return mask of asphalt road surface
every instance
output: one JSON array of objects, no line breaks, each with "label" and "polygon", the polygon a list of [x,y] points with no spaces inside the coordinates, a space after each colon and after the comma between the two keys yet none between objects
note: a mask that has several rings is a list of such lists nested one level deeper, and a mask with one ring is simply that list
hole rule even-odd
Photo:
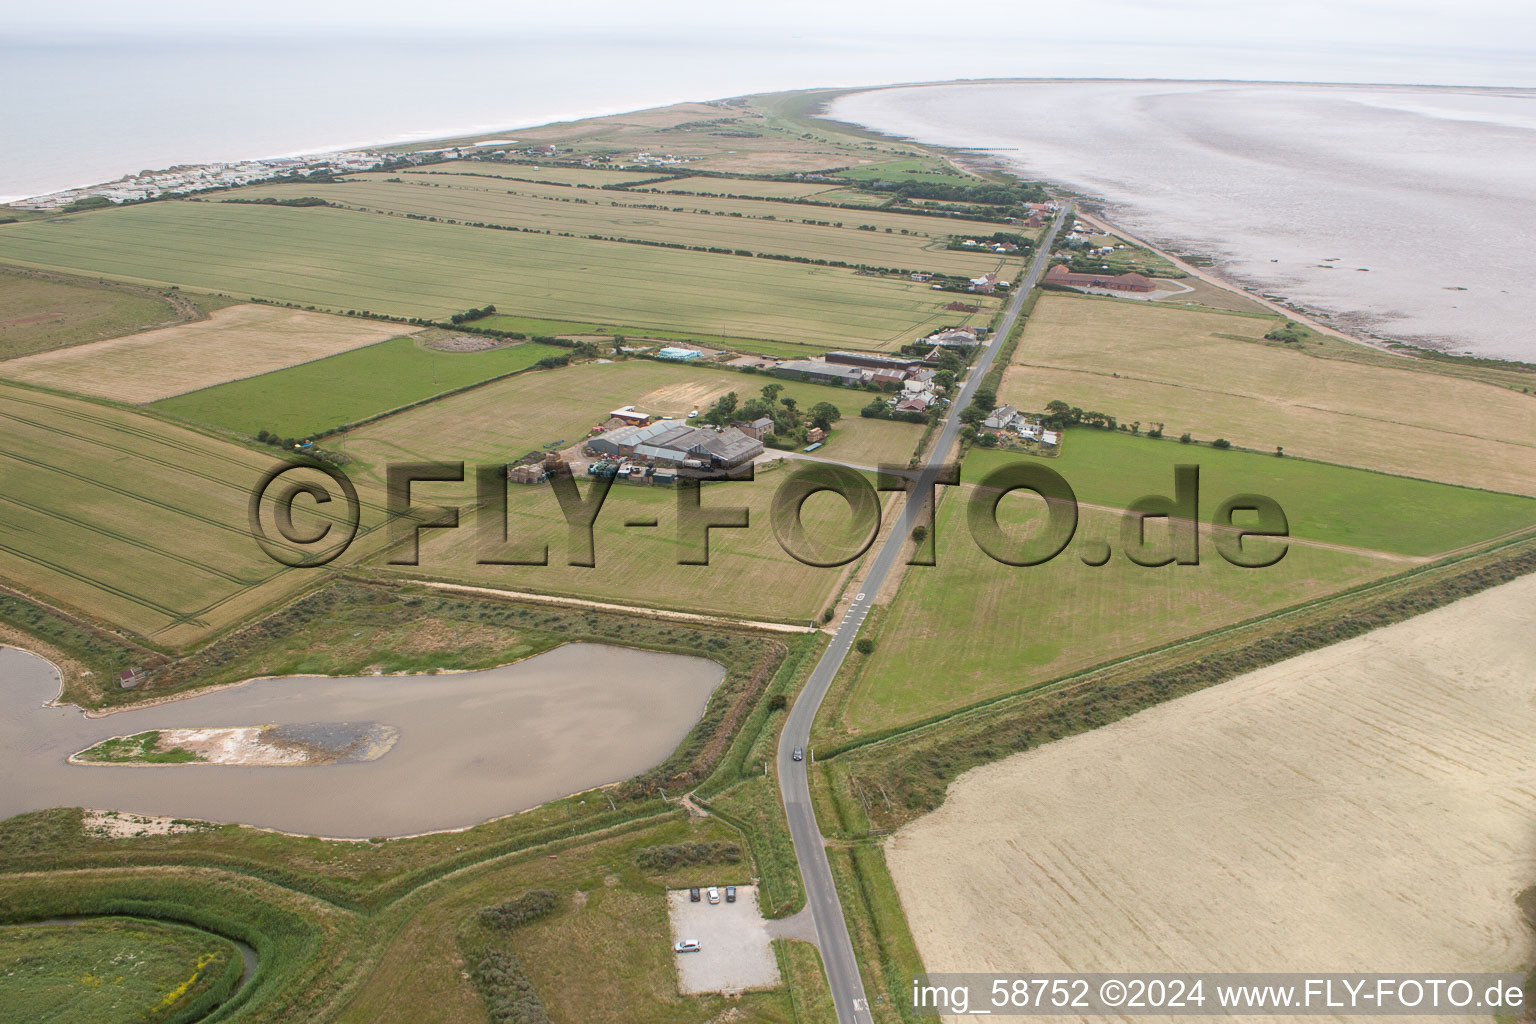
[{"label": "asphalt road surface", "polygon": [[[878,553],[866,579],[789,714],[778,749],[777,766],[785,810],[836,1009],[839,1024],[870,1024],[872,1017],[809,792],[806,761],[793,761],[794,748],[807,746],[812,723],[832,681],[851,648],[875,595],[902,553],[913,527],[924,519],[923,503],[909,499],[903,505],[897,524]],[[966,408],[1016,322],[1025,296],[1036,286],[1062,223],[1071,223],[1071,204],[1064,204],[1023,280],[1019,282],[1003,319],[969,373],[958,396],[949,407],[949,415],[928,460],[919,471],[916,488],[908,495],[924,495],[932,487],[941,465],[953,447],[961,426],[957,413]]]}]

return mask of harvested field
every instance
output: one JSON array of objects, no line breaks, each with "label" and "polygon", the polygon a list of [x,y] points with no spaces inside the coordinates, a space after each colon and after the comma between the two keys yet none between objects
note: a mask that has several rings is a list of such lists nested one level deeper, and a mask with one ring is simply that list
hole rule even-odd
[{"label": "harvested field", "polygon": [[[324,578],[324,574],[285,568],[266,556],[250,536],[246,511],[252,489],[276,458],[161,422],[143,414],[0,383],[0,472],[5,482],[0,517],[0,574],[7,583],[61,607],[104,621],[171,648],[203,639]],[[363,489],[363,531],[370,531],[383,519],[377,498]],[[364,552],[383,537],[359,537],[348,557]]]},{"label": "harvested field", "polygon": [[1536,942],[1514,899],[1536,876],[1536,769],[1528,750],[1536,718],[1536,644],[1528,625],[1536,577],[1526,577],[1416,618],[1273,666],[971,772],[956,780],[941,808],[899,832],[886,846],[889,866],[928,970],[1215,971],[1522,970],[1536,955]]},{"label": "harvested field", "polygon": [[1000,399],[1033,411],[1056,399],[1148,426],[1161,421],[1168,437],[1190,432],[1200,441],[1223,437],[1237,445],[1272,451],[1279,444],[1289,454],[1467,486],[1536,495],[1536,401],[1512,390],[1426,371],[1422,364],[1404,358],[1403,369],[1320,358],[1258,342],[1279,320],[1045,294],[1030,317],[1000,391]]},{"label": "harvested field", "polygon": [[621,171],[593,168],[561,167],[481,161],[455,161],[447,163],[416,168],[404,173],[472,177],[484,176],[494,178],[591,187],[627,184],[655,179],[658,175],[644,172]]},{"label": "harvested field", "polygon": [[559,442],[561,448],[577,443],[614,408],[631,404],[650,414],[674,416],[680,424],[690,411],[706,408],[718,397],[734,389],[744,402],[770,383],[784,384],[783,396],[795,398],[803,412],[822,400],[836,404],[844,413],[820,455],[852,463],[869,464],[870,459],[906,462],[923,430],[917,425],[861,418],[858,411],[871,397],[867,392],[648,360],[630,360],[611,363],[591,363],[515,377],[419,407],[349,432],[343,446],[348,456],[375,467],[390,459],[463,459],[470,462],[512,461],[531,451]]},{"label": "harvested field", "polygon": [[206,320],[26,356],[0,364],[0,375],[28,383],[128,402],[145,403],[325,357],[402,334],[397,326],[306,311],[243,303],[217,310]]},{"label": "harvested field", "polygon": [[709,195],[779,198],[805,198],[813,197],[837,187],[825,182],[780,181],[706,177],[689,177],[632,188],[631,191]]}]

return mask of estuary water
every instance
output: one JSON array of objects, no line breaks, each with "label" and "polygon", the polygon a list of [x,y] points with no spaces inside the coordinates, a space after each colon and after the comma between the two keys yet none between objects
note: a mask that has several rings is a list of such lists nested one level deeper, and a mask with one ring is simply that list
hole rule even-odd
[{"label": "estuary water", "polygon": [[[724,678],[724,667],[707,659],[574,642],[518,663],[484,671],[420,676],[298,677],[259,680],[164,704],[89,719],[73,706],[44,706],[58,694],[59,678],[48,662],[14,649],[0,648],[0,818],[36,809],[70,806],[238,823],[339,838],[391,836],[464,827],[640,773],[665,759],[700,718],[709,696]],[[79,765],[68,763],[68,756],[105,738],[161,728],[345,722],[379,722],[399,729],[396,745],[376,761],[305,767]]]},{"label": "estuary water", "polygon": [[1536,90],[1139,81],[1055,81],[896,88],[850,94],[831,105],[830,116],[932,144],[981,149],[1025,176],[1049,180],[1103,201],[1110,217],[1145,238],[1217,257],[1219,272],[1254,288],[1329,315],[1340,329],[1463,353],[1536,362],[1536,246]]}]

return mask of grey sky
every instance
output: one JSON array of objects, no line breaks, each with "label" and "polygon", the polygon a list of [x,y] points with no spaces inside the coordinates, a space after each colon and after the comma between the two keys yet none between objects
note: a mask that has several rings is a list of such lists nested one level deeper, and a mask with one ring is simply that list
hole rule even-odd
[{"label": "grey sky", "polygon": [[239,6],[205,0],[157,0],[150,4],[125,4],[117,0],[78,0],[63,6],[20,0],[0,0],[7,32],[122,31],[152,33],[288,32],[307,29],[384,33],[430,30],[446,33],[603,32],[680,34],[739,30],[836,37],[880,36],[1006,39],[1136,41],[1225,46],[1300,43],[1356,47],[1384,46],[1516,51],[1536,49],[1536,7],[1527,0],[1293,0],[1259,3],[1248,0],[1030,0],[1024,3],[944,5],[927,0],[784,0],[746,5],[723,0],[588,0],[578,3],[459,0],[271,0]]}]

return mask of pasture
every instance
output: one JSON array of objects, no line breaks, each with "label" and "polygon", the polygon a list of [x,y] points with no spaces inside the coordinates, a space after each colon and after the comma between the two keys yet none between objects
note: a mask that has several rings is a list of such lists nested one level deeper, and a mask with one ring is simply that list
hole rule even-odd
[{"label": "pasture", "polygon": [[228,939],[182,926],[127,918],[99,919],[34,927],[0,926],[0,1019],[65,1024],[147,1024],[178,1019],[203,998],[227,998],[240,978],[240,956]]},{"label": "pasture", "polygon": [[1201,441],[1223,437],[1237,445],[1266,450],[1281,446],[1289,454],[1471,487],[1536,495],[1536,401],[1507,388],[1425,371],[1422,363],[1402,358],[1403,367],[1318,358],[1260,341],[1280,321],[1048,293],[1042,296],[1023,333],[1000,390],[1000,400],[1036,411],[1055,398],[1147,427],[1161,421],[1168,437],[1190,432]]},{"label": "pasture", "polygon": [[952,784],[943,806],[899,831],[886,845],[887,862],[929,971],[1015,970],[1021,961],[1043,971],[1276,971],[1351,971],[1391,964],[1434,963],[1440,971],[1524,971],[1533,960],[1533,934],[1515,899],[1536,874],[1536,778],[1526,742],[1536,724],[1536,648],[1527,625],[1536,579],[1528,576],[1398,624],[1297,657],[966,773]]},{"label": "pasture", "polygon": [[[1069,482],[1082,505],[1077,534],[1063,554],[1045,565],[1013,568],[982,552],[970,533],[964,508],[971,488],[947,495],[940,506],[938,566],[910,568],[876,635],[877,651],[844,671],[849,691],[837,728],[858,732],[924,718],[1166,643],[1252,618],[1422,564],[1433,554],[1486,540],[1532,524],[1532,500],[1254,454],[1215,451],[1083,429],[1068,432],[1060,458],[1047,463]],[[1173,495],[1174,465],[1182,461],[1200,465],[1200,515],[1207,523],[1221,501],[1234,494],[1255,492],[1273,497],[1287,513],[1292,540],[1282,561],[1263,569],[1230,566],[1213,548],[1208,525],[1201,527],[1200,565],[1150,568],[1133,564],[1122,550],[1120,509],[1146,494]],[[1004,497],[998,515],[1008,537],[1024,543],[1038,531],[1042,503],[1026,491]],[[1018,456],[974,451],[964,462],[965,481],[972,483]],[[1114,554],[1098,568],[1083,562],[1105,544]],[[1163,524],[1148,525],[1148,543],[1166,543]],[[1269,542],[1251,538],[1243,548],[1263,552]],[[913,673],[912,664],[943,666],[943,671]]]},{"label": "pasture", "polygon": [[[323,195],[329,202],[361,210],[539,230],[582,237],[592,236],[724,249],[726,257],[736,250],[909,271],[918,270],[971,277],[1018,263],[997,256],[950,250],[943,246],[950,233],[997,228],[963,221],[953,225],[928,219],[857,216],[857,224],[841,220],[843,212],[789,207],[784,204],[752,204],[750,213],[718,208],[720,200],[700,208],[657,204],[620,193],[564,189],[516,190],[489,187],[474,179],[456,179],[452,182],[372,179],[327,186]],[[313,193],[313,185],[258,185],[232,193],[232,198],[290,198]],[[739,205],[751,200],[722,201]]]},{"label": "pasture", "polygon": [[664,329],[862,348],[892,348],[947,320],[942,307],[949,297],[907,280],[858,276],[850,270],[521,232],[489,230],[324,208],[297,209],[209,202],[167,202],[17,224],[0,233],[0,257],[24,263],[280,300],[303,306],[432,318],[491,303],[502,310],[536,317],[630,323]]},{"label": "pasture", "polygon": [[[165,648],[176,648],[212,635],[325,578],[325,571],[286,569],[265,555],[248,534],[247,507],[252,488],[276,459],[132,412],[0,383],[0,460],[6,485],[0,500],[0,571],[7,583],[50,603],[123,628]],[[382,520],[382,512],[365,492],[362,511],[365,532]],[[359,537],[348,557],[368,552],[376,536]]]},{"label": "pasture", "polygon": [[0,268],[0,361],[52,349],[110,338],[185,319],[186,314],[170,299],[147,289]]},{"label": "pasture", "polygon": [[208,319],[31,355],[0,364],[0,375],[31,384],[132,403],[146,403],[303,363],[387,339],[401,332],[393,325],[249,303],[215,310]]},{"label": "pasture", "polygon": [[[1524,496],[1495,493],[1269,454],[1215,449],[1086,428],[1068,430],[1060,456],[1049,464],[1070,483],[1081,502],[1124,508],[1144,494],[1172,495],[1176,463],[1200,466],[1201,514],[1207,520],[1227,496],[1256,492],[1276,500],[1286,512],[1293,537],[1388,553],[1428,557],[1536,526],[1536,500]],[[1009,457],[999,453],[977,452],[967,468],[978,476]]]},{"label": "pasture", "polygon": [[864,164],[836,172],[835,176],[856,181],[920,182],[965,185],[981,184],[981,179],[964,173],[947,161],[936,157],[899,159]]},{"label": "pasture", "polygon": [[[281,436],[301,438],[369,418],[464,386],[527,369],[544,358],[569,354],[565,348],[528,342],[477,352],[442,351],[410,337],[397,337],[303,364],[196,391],[156,403],[157,410],[253,436],[263,428]],[[367,321],[343,321],[374,328],[374,335],[397,333],[386,326],[383,330]]]}]

